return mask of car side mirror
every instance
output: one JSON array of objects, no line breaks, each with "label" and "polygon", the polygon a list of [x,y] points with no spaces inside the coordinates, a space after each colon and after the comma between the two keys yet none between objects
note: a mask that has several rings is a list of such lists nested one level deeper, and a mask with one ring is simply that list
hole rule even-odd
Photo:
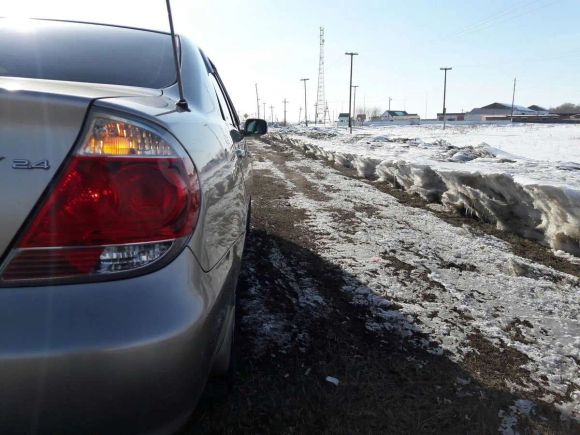
[{"label": "car side mirror", "polygon": [[268,130],[267,123],[264,119],[249,119],[245,121],[244,134],[246,136],[260,136],[266,134]]}]

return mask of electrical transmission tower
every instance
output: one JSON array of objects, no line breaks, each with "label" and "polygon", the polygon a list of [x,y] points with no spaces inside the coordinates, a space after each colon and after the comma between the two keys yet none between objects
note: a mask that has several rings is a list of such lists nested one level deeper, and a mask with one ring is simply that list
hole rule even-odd
[{"label": "electrical transmission tower", "polygon": [[328,108],[325,95],[324,76],[324,48],[325,42],[324,31],[324,27],[320,27],[320,53],[319,64],[318,87],[316,105],[315,124],[321,123],[325,124],[328,117]]}]

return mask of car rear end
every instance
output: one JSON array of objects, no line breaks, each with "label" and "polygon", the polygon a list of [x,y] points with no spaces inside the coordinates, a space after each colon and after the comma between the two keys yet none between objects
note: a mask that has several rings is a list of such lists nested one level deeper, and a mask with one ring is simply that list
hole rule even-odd
[{"label": "car rear end", "polygon": [[[120,98],[162,98],[160,89],[174,83],[169,34],[69,23],[36,22],[31,33],[0,22],[0,292],[0,428],[3,433],[138,433],[171,431],[187,417],[203,387],[215,345],[216,303],[207,299],[217,283],[209,281],[187,245],[195,230],[202,206],[200,183],[194,161],[174,135],[147,117],[98,107],[97,101]],[[151,59],[139,49],[144,44],[154,49]],[[117,67],[120,58],[133,66],[127,69]],[[59,63],[69,55],[70,67]],[[217,287],[225,284],[227,269]]]}]

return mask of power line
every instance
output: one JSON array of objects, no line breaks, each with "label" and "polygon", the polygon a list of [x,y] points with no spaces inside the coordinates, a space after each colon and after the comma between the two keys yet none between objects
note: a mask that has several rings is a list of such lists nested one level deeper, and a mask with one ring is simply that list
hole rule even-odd
[{"label": "power line", "polygon": [[549,6],[555,3],[555,1],[553,1],[538,6],[538,7],[531,9],[524,9],[521,13],[507,17],[501,20],[499,20],[495,23],[491,23],[485,26],[470,33],[473,33],[489,29],[495,24],[502,24],[509,21],[516,19],[541,9],[547,6]]},{"label": "power line", "polygon": [[508,65],[513,65],[515,64],[520,65],[529,63],[544,62],[548,62],[552,60],[559,60],[565,58],[574,58],[574,55],[580,54],[580,47],[576,47],[568,50],[561,51],[554,56],[544,56],[532,58],[526,58],[518,60],[511,57],[511,60],[502,60],[494,62],[489,63],[469,64],[463,64],[455,65],[456,68],[483,68],[490,67],[497,68],[497,64]]},{"label": "power line", "polygon": [[[508,13],[502,16],[497,19],[474,26],[473,28],[461,31],[453,37],[463,36],[468,34],[472,34],[480,31],[489,29],[494,25],[500,23],[504,23],[538,10],[555,3],[555,0],[546,2],[546,3],[537,5],[540,0],[535,0],[525,7],[518,7],[520,13],[517,14],[518,10]],[[538,6],[534,8],[532,8],[529,6],[534,4],[534,3]]]},{"label": "power line", "polygon": [[[490,15],[486,16],[481,19],[474,22],[463,27],[456,32],[451,33],[447,36],[458,36],[467,33],[484,25],[491,23],[495,20],[501,18],[519,10],[524,6],[525,1],[523,1],[518,4],[513,4],[506,8],[498,11]],[[542,0],[533,0],[531,4],[537,2]]]}]

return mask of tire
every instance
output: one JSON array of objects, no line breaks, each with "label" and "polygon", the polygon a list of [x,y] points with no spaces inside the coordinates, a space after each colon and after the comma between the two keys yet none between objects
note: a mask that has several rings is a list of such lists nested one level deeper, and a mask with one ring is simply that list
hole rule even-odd
[{"label": "tire", "polygon": [[229,330],[215,358],[212,368],[212,372],[209,380],[206,386],[205,395],[209,400],[220,402],[227,400],[233,390],[235,369],[234,347],[235,333],[235,305],[234,307],[234,314],[230,323]]},{"label": "tire", "polygon": [[232,318],[230,322],[229,329],[225,338],[216,356],[212,369],[213,376],[217,378],[227,378],[233,374],[233,354],[235,334],[235,305],[234,305]]},{"label": "tire", "polygon": [[252,203],[252,202],[251,198],[250,198],[247,215],[246,230],[246,237],[250,234],[251,230]]}]

